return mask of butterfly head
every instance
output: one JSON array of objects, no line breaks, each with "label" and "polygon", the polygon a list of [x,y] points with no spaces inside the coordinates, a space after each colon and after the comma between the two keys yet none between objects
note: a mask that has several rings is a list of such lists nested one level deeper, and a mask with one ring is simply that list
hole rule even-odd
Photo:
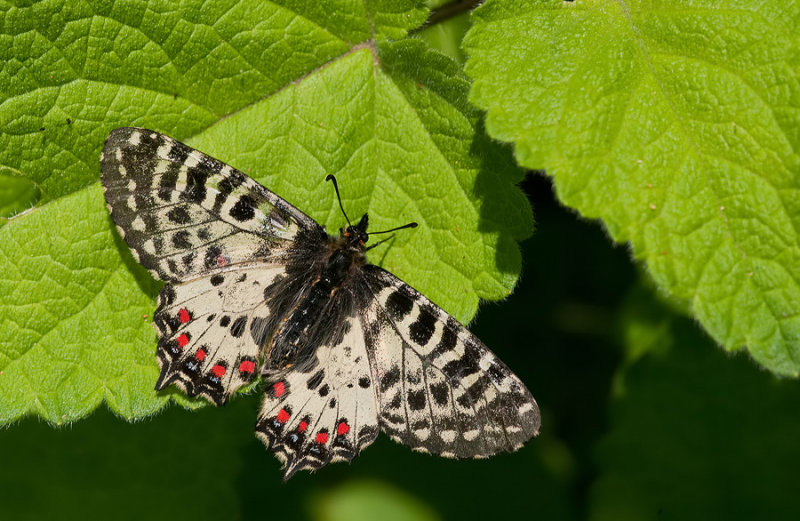
[{"label": "butterfly head", "polygon": [[365,243],[368,241],[369,237],[366,231],[368,226],[368,214],[365,213],[360,220],[355,226],[349,225],[340,231],[341,236],[347,240],[352,246],[364,247]]}]

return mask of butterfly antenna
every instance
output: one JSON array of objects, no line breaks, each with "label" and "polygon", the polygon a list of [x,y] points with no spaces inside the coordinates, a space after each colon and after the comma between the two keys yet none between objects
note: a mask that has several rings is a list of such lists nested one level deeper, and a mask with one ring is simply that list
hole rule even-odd
[{"label": "butterfly antenna", "polygon": [[379,234],[388,233],[403,229],[410,228],[416,228],[419,224],[415,222],[411,222],[409,223],[392,229],[376,232],[371,232],[366,235],[372,235]]},{"label": "butterfly antenna", "polygon": [[[410,222],[411,223],[391,229],[377,232],[373,232],[366,234],[369,235],[380,234],[393,232],[399,230],[409,228],[414,228],[419,225],[415,222]],[[376,243],[365,249],[366,252],[395,237],[393,235]]]},{"label": "butterfly antenna", "polygon": [[332,181],[334,186],[338,201],[342,212],[345,217],[346,221],[348,222],[348,226],[353,227],[345,211],[341,200],[337,182],[335,177],[331,173],[324,179],[327,181]]}]

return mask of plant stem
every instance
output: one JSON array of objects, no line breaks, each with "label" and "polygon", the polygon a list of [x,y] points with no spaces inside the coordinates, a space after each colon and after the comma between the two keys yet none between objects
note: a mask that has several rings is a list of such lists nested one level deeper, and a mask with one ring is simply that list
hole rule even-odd
[{"label": "plant stem", "polygon": [[455,17],[464,12],[469,11],[481,4],[485,0],[456,0],[432,11],[429,17],[424,24],[420,27],[411,31],[411,34],[422,30]]}]

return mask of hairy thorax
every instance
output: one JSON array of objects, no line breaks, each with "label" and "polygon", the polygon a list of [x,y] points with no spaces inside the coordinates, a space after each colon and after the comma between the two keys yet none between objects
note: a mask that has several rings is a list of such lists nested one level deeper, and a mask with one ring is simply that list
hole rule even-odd
[{"label": "hairy thorax", "polygon": [[276,324],[274,332],[268,344],[264,370],[267,373],[277,373],[294,366],[303,371],[310,371],[316,364],[313,351],[306,347],[324,344],[336,345],[347,331],[345,324],[331,323],[338,318],[353,315],[355,293],[354,289],[359,283],[359,276],[366,261],[364,235],[360,227],[366,228],[366,215],[358,225],[349,227],[341,232],[339,236],[326,236],[324,245],[308,248],[301,244],[297,251],[292,253],[294,265],[306,273],[312,271],[316,275],[309,281],[307,274],[302,288],[288,288],[294,279],[288,269],[287,278],[282,280],[287,287],[275,289],[289,294],[298,289],[294,294],[303,295],[283,311],[283,318]]}]

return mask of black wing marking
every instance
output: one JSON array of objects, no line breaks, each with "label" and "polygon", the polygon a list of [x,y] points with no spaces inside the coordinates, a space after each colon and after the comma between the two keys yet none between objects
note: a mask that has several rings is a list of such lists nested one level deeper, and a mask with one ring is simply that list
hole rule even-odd
[{"label": "black wing marking", "polygon": [[499,452],[515,450],[538,433],[541,421],[538,406],[526,387],[482,342],[452,317],[397,277],[376,266],[367,265],[365,279],[375,300],[364,309],[367,345],[377,376],[381,428],[394,439],[414,449],[447,457],[468,458],[486,457]]},{"label": "black wing marking", "polygon": [[315,221],[241,172],[167,136],[150,130],[126,127],[114,130],[108,137],[101,158],[102,180],[108,205],[113,219],[138,261],[161,280],[181,282],[209,274],[229,265],[252,261],[278,258],[301,229],[324,237],[324,231]]}]

